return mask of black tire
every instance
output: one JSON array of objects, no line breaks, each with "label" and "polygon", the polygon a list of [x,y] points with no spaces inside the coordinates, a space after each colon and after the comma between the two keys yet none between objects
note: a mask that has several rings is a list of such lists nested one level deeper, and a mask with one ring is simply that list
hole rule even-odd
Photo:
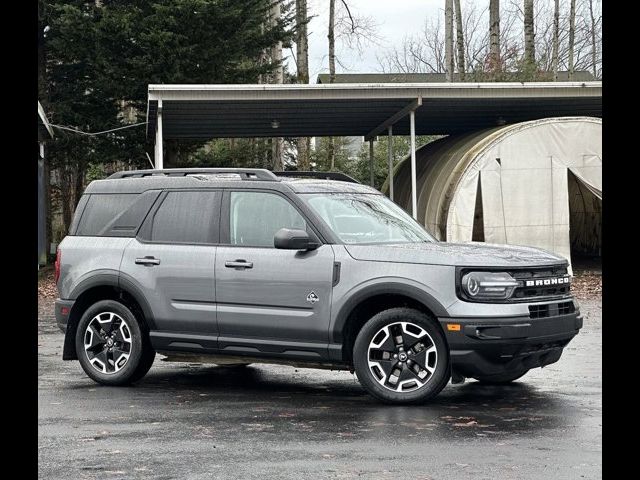
[{"label": "black tire", "polygon": [[[137,319],[130,309],[121,303],[113,300],[103,300],[92,305],[85,311],[78,324],[75,342],[78,359],[87,376],[101,384],[114,386],[127,385],[142,378],[149,370],[155,357],[155,352],[151,346],[148,336],[141,328]],[[122,364],[123,366],[116,371],[107,372],[101,371],[89,360],[89,355],[93,355],[95,360],[100,353],[94,356],[93,350],[85,351],[85,338],[91,338],[93,343],[93,334],[86,332],[90,323],[95,327],[96,317],[109,318],[109,314],[114,314],[124,320],[129,340],[129,356]],[[97,344],[95,351],[99,352],[105,344]],[[113,360],[113,353],[110,357],[99,357]],[[110,367],[116,368],[108,361]],[[107,370],[107,365],[102,368]],[[105,327],[105,331],[110,327]]]},{"label": "black tire", "polygon": [[509,372],[501,374],[495,375],[479,376],[473,377],[478,381],[483,384],[490,385],[502,385],[510,383],[524,376],[530,369],[526,369],[524,370],[520,370],[513,372]]},{"label": "black tire", "polygon": [[[449,356],[448,347],[443,333],[437,321],[424,313],[410,308],[393,308],[378,313],[365,323],[356,338],[353,351],[353,362],[355,371],[359,381],[370,394],[386,403],[395,404],[416,404],[423,403],[435,397],[446,385],[450,378]],[[394,391],[380,383],[369,366],[369,352],[370,344],[384,327],[398,328],[398,322],[409,322],[418,326],[428,333],[437,354],[434,370],[423,385],[411,391]],[[385,378],[390,379],[391,374]]]}]

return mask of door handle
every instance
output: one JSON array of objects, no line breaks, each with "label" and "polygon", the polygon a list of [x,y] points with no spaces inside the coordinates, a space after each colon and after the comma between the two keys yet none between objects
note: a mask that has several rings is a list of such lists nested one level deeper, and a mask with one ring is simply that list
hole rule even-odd
[{"label": "door handle", "polygon": [[225,267],[229,268],[244,269],[249,269],[253,268],[253,263],[251,262],[247,262],[246,260],[238,259],[239,260],[231,261],[226,261],[225,263]]},{"label": "door handle", "polygon": [[148,266],[159,265],[160,263],[160,259],[156,259],[155,257],[151,256],[146,256],[144,257],[135,259],[135,264],[143,265]]}]

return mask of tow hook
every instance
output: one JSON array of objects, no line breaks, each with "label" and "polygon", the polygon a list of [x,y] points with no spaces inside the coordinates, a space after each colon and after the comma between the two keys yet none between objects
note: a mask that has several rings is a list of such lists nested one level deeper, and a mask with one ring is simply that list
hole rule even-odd
[{"label": "tow hook", "polygon": [[454,384],[461,384],[465,382],[466,378],[455,371],[452,371],[451,376],[451,383]]}]

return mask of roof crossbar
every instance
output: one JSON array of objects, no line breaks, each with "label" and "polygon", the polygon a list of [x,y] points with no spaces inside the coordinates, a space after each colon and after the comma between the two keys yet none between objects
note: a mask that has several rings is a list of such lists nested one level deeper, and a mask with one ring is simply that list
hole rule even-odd
[{"label": "roof crossbar", "polygon": [[154,169],[125,171],[117,172],[107,178],[111,179],[137,178],[156,176],[179,176],[215,174],[237,174],[244,180],[255,180],[278,181],[278,178],[271,171],[264,169],[240,168],[187,168],[183,169]]},{"label": "roof crossbar", "polygon": [[305,178],[310,178],[343,181],[353,183],[360,183],[359,181],[348,175],[341,172],[331,172],[309,171],[280,171],[274,173],[280,177]]}]

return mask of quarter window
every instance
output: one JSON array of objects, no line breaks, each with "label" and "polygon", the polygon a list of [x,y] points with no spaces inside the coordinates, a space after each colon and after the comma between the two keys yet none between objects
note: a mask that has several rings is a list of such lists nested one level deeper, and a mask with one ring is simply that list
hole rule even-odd
[{"label": "quarter window", "polygon": [[181,191],[179,192],[169,192],[155,214],[153,220],[151,228],[151,241],[163,243],[176,243],[205,244],[216,243],[219,213],[219,194],[215,191]]},{"label": "quarter window", "polygon": [[134,202],[138,198],[139,194],[92,194],[88,199],[76,231],[76,235],[85,236],[103,236],[110,228],[116,218],[123,214]]},{"label": "quarter window", "polygon": [[285,199],[279,195],[263,192],[230,192],[230,244],[263,247],[273,247],[275,233],[282,228],[306,230],[306,222],[297,210]]}]

